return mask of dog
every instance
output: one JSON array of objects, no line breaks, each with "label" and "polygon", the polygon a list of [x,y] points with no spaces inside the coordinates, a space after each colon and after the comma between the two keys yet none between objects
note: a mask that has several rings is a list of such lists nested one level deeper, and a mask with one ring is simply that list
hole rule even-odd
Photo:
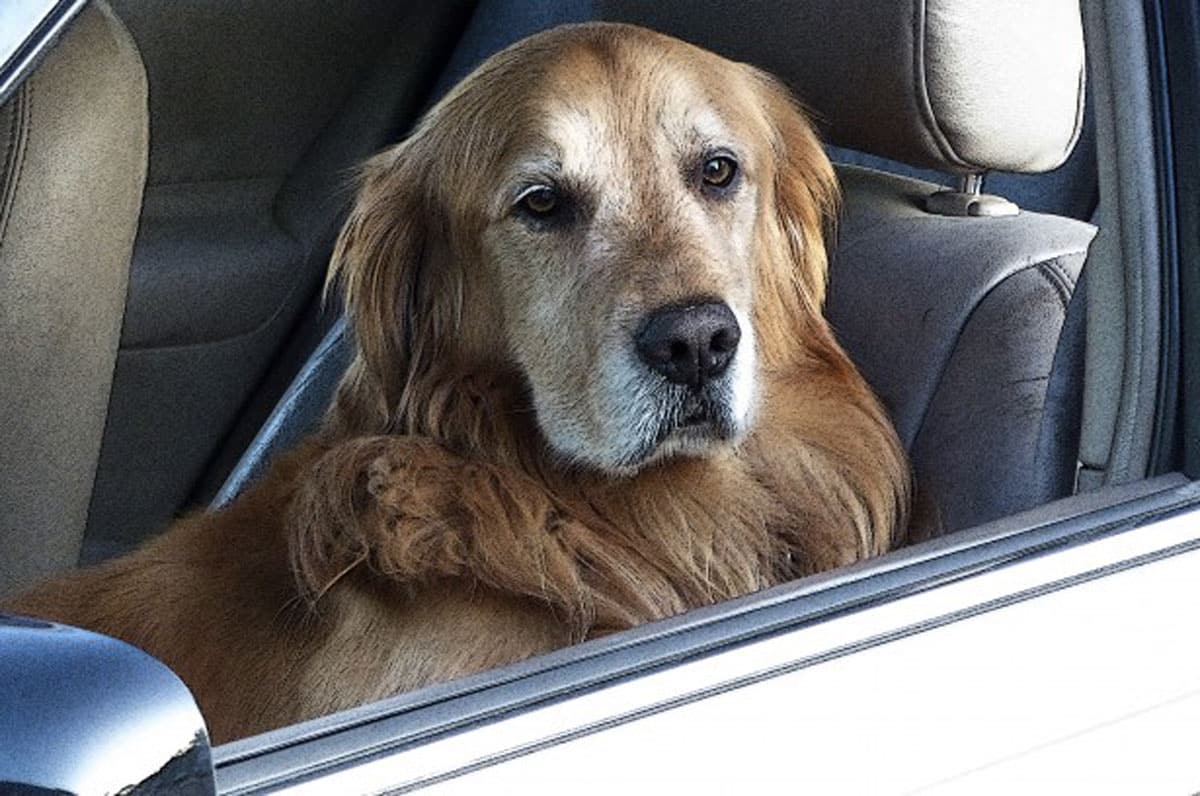
[{"label": "dog", "polygon": [[514,661],[883,553],[902,542],[911,490],[908,464],[885,412],[834,338],[821,312],[826,283],[825,236],[836,215],[838,192],[834,172],[803,112],[779,83],[761,71],[643,28],[597,23],[557,28],[521,41],[486,61],[428,112],[408,139],[367,161],[332,258],[330,281],[342,291],[357,350],[321,428],[226,510],[190,516],[128,556],[52,580],[6,605],[9,610],[94,629],[138,645],[171,666],[191,689],[219,743]]}]

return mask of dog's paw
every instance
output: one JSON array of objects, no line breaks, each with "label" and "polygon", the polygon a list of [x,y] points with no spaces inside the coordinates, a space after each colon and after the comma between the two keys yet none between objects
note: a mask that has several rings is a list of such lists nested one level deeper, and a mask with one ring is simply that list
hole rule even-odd
[{"label": "dog's paw", "polygon": [[371,437],[349,441],[328,450],[300,481],[289,510],[288,525],[291,560],[302,594],[313,602],[350,571],[362,565],[395,581],[423,580],[437,576],[452,576],[462,572],[464,558],[460,510],[464,463],[460,458],[426,437]]},{"label": "dog's paw", "polygon": [[383,496],[389,487],[395,483],[399,473],[403,472],[403,467],[397,464],[391,456],[381,455],[372,460],[368,466],[367,473],[366,489],[370,496],[377,499]]},{"label": "dog's paw", "polygon": [[420,530],[417,526],[423,523],[443,524],[458,501],[466,466],[462,459],[430,440],[417,437],[390,438],[389,444],[366,460],[357,480],[363,492],[361,501],[363,516],[359,521],[382,521],[390,526],[391,533],[414,533]]}]

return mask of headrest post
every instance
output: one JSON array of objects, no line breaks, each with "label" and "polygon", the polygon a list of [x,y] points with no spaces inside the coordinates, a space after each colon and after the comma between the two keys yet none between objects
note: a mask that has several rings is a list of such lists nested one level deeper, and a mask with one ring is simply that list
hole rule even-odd
[{"label": "headrest post", "polygon": [[945,216],[968,217],[987,217],[1010,216],[1019,214],[1019,207],[1003,197],[982,193],[984,175],[981,171],[961,175],[958,190],[947,189],[933,193],[926,198],[925,209],[932,214]]},{"label": "headrest post", "polygon": [[983,182],[983,173],[968,173],[961,176],[959,191],[964,194],[968,194],[978,196],[982,194]]}]

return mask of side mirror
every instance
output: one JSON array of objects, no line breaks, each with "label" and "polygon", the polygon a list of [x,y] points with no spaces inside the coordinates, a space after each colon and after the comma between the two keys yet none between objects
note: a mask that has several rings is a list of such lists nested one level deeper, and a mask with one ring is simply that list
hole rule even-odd
[{"label": "side mirror", "polygon": [[0,614],[0,758],[0,792],[43,796],[84,793],[215,795],[215,782],[207,730],[189,689],[165,665],[132,646],[109,637],[63,625]]}]

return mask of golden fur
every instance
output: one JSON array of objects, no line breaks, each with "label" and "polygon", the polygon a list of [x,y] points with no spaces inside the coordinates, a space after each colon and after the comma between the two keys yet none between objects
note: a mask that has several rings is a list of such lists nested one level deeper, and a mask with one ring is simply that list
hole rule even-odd
[{"label": "golden fur", "polygon": [[[784,90],[762,73],[658,34],[627,26],[597,24],[560,28],[528,39],[491,58],[431,111],[410,138],[366,163],[357,199],[334,252],[331,279],[342,285],[358,351],[321,431],[286,457],[228,510],[186,518],[130,556],[53,580],[6,607],[95,629],[136,643],[172,666],[191,688],[220,742],[521,658],[885,552],[901,540],[909,499],[908,467],[886,416],[821,317],[827,267],[823,233],[835,211],[836,179],[810,127]],[[647,311],[698,296],[722,299],[746,316],[738,385],[729,387],[737,431],[730,439],[687,441],[639,460],[628,454],[640,440],[638,400],[660,399],[624,353],[631,330]],[[512,179],[530,169],[573,184],[588,225],[550,233],[513,216]],[[726,200],[698,199],[688,165],[711,137],[736,149],[745,179]],[[633,397],[613,399],[612,373],[629,380]]]}]

